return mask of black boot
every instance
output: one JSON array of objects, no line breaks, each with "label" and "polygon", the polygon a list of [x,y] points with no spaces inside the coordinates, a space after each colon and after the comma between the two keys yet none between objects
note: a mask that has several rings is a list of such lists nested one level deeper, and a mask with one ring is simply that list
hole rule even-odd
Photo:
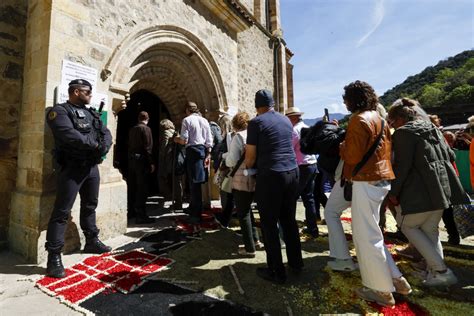
[{"label": "black boot", "polygon": [[66,275],[64,267],[62,263],[61,255],[62,254],[58,253],[48,252],[48,257],[46,273],[47,276],[55,278],[64,278]]},{"label": "black boot", "polygon": [[98,239],[98,237],[93,237],[95,238],[86,238],[86,242],[85,246],[83,250],[84,253],[102,254],[108,252],[109,252],[113,249],[111,247],[107,246]]}]

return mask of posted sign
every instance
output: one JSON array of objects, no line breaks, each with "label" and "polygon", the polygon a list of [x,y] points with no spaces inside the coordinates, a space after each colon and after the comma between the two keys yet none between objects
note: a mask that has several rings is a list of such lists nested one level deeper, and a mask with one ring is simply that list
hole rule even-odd
[{"label": "posted sign", "polygon": [[82,65],[82,64],[72,62],[67,60],[63,60],[62,64],[61,81],[61,85],[69,86],[68,85],[69,82],[75,79],[84,79],[90,82],[94,90],[96,89],[98,74],[97,69]]},{"label": "posted sign", "polygon": [[57,92],[56,103],[65,103],[68,99],[68,85],[70,81],[77,79],[84,79],[91,83],[93,89],[91,102],[89,106],[98,109],[101,102],[107,105],[108,98],[107,94],[99,93],[96,88],[97,84],[98,73],[97,69],[73,62],[67,60],[63,60],[62,64],[61,79],[61,85],[58,87]]}]

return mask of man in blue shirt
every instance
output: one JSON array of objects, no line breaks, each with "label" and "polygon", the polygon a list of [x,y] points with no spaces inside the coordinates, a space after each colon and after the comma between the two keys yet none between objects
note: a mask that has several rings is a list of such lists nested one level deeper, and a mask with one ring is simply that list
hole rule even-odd
[{"label": "man in blue shirt", "polygon": [[280,244],[278,222],[283,232],[289,267],[293,272],[300,272],[303,267],[301,248],[297,223],[295,217],[299,176],[295,153],[293,149],[292,138],[293,128],[290,119],[273,110],[274,102],[271,91],[266,90],[259,90],[255,96],[255,105],[258,116],[250,121],[247,130],[247,139],[246,154],[244,163],[248,169],[256,165],[258,172],[257,176],[256,195],[267,257],[267,268],[257,268],[257,275],[266,280],[281,284],[286,281],[286,270],[283,264]]}]

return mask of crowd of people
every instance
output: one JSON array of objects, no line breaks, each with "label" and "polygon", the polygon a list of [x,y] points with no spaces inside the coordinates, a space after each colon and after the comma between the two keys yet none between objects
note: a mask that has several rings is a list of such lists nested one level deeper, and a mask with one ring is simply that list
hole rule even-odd
[{"label": "crowd of people", "polygon": [[[343,101],[351,115],[346,129],[341,128],[337,121],[322,120],[310,128],[301,120],[304,113],[295,107],[289,107],[284,115],[274,109],[275,104],[271,91],[261,89],[255,93],[256,116],[252,119],[249,113],[241,112],[232,117],[224,113],[216,123],[205,120],[195,103],[189,102],[185,106],[186,115],[178,132],[170,120],[161,120],[158,159],[152,157],[153,140],[147,124],[149,119],[147,112],[139,112],[137,126],[131,129],[129,136],[129,163],[133,171],[127,180],[129,189],[128,217],[136,216],[139,224],[152,222],[146,215],[145,203],[147,190],[143,176],[158,168],[158,180],[165,199],[173,202],[174,210],[183,207],[183,174],[189,191],[188,222],[193,226],[193,233],[199,233],[203,207],[202,184],[208,182],[211,167],[215,174],[215,183],[219,185],[222,211],[216,215],[216,221],[224,227],[228,227],[234,208],[240,225],[243,245],[238,249],[239,255],[254,258],[256,250],[265,249],[267,266],[256,270],[257,277],[279,284],[286,282],[288,269],[295,274],[303,273],[304,264],[296,215],[297,202],[300,197],[305,208],[306,226],[302,232],[313,238],[319,238],[320,205],[324,206],[324,221],[328,228],[330,257],[328,267],[335,271],[360,270],[363,287],[354,291],[360,298],[387,306],[395,305],[393,291],[406,296],[412,292],[411,286],[401,273],[384,243],[384,214],[387,207],[392,211],[399,229],[422,258],[420,275],[425,286],[448,286],[457,282],[457,278],[444,262],[438,226],[443,217],[452,244],[460,244],[453,218],[453,206],[471,203],[459,180],[452,148],[470,146],[472,165],[474,161],[472,137],[474,133],[474,117],[463,133],[455,134],[441,131],[439,119],[427,115],[417,101],[405,98],[396,101],[386,110],[380,104],[373,88],[367,82],[355,81],[344,87]],[[69,200],[80,191],[82,199],[88,191],[73,187],[67,202],[58,196],[48,232],[47,248],[50,253],[47,274],[54,277],[64,277],[60,254],[64,238],[53,225],[65,225],[64,216],[70,209]],[[67,107],[83,107],[92,87],[71,83],[69,103],[54,109],[47,117],[58,145],[71,141],[60,132],[76,129],[77,110],[67,114]],[[81,203],[81,224],[86,235],[90,252],[99,253],[111,250],[97,239],[98,230],[95,226],[95,204]],[[341,221],[341,213],[351,207],[353,239],[357,256],[357,264],[351,257]],[[85,149],[104,154],[111,144],[81,140]],[[257,228],[252,205],[256,201],[260,222],[261,236]],[[90,169],[96,167],[96,162],[85,165],[84,181],[88,181]],[[288,265],[283,264],[282,247],[286,250]],[[62,124],[68,117],[73,121]]]}]

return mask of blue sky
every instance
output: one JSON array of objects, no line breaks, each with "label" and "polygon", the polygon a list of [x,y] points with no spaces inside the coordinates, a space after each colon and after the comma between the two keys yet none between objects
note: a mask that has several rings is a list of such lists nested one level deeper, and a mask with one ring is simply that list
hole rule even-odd
[{"label": "blue sky", "polygon": [[290,61],[294,66],[294,83],[295,105],[305,112],[305,118],[321,117],[326,106],[330,112],[346,113],[341,96],[345,85],[355,80],[364,80],[373,86],[378,94],[382,95],[385,91],[404,81],[407,77],[418,73],[428,66],[434,65],[439,61],[455,55],[465,50],[474,48],[474,1],[470,0],[280,0],[282,23],[285,41],[295,55]]}]

